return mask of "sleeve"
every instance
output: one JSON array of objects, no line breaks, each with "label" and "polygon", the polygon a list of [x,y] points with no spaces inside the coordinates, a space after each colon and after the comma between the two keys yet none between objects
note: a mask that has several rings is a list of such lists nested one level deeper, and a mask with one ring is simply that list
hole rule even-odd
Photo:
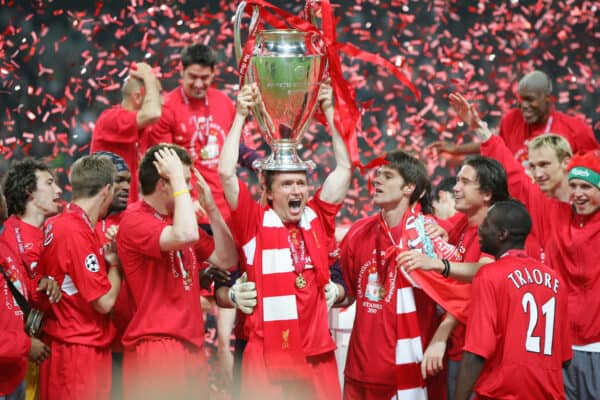
[{"label": "sleeve", "polygon": [[578,118],[572,118],[574,127],[573,136],[571,140],[573,147],[573,154],[582,153],[586,153],[593,150],[599,149],[600,147],[594,135],[593,129],[582,120]]},{"label": "sleeve", "polygon": [[104,258],[100,253],[100,244],[96,237],[90,233],[84,233],[80,231],[74,231],[67,234],[61,235],[60,240],[55,239],[54,241],[60,250],[60,254],[67,259],[67,269],[65,272],[70,276],[83,299],[88,302],[93,302],[105,294],[110,290],[111,286],[107,276],[107,268],[105,264]]},{"label": "sleeve", "polygon": [[489,140],[482,144],[481,149],[481,154],[492,158],[500,162],[506,171],[508,182],[509,190],[512,197],[522,202],[527,208],[531,216],[533,224],[533,229],[540,239],[541,246],[545,247],[547,243],[546,235],[551,231],[554,218],[549,216],[554,208],[559,207],[558,201],[547,197],[531,180],[524,170],[522,166],[518,163],[501,138],[497,136],[492,136]]},{"label": "sleeve", "polygon": [[237,207],[231,214],[231,223],[230,225],[231,231],[238,246],[241,246],[248,242],[256,233],[256,217],[260,215],[260,206],[253,198],[246,184],[238,179],[238,183],[239,189]]},{"label": "sleeve", "polygon": [[335,234],[335,224],[336,216],[341,207],[342,203],[336,204],[328,203],[320,199],[321,189],[319,189],[313,198],[309,203],[310,206],[315,207],[315,209],[319,214],[320,219],[323,224],[328,239],[334,238]]},{"label": "sleeve", "polygon": [[199,229],[200,236],[198,241],[194,245],[194,250],[199,263],[207,260],[214,251],[215,247],[214,241],[212,237],[206,233],[203,229]]},{"label": "sleeve", "polygon": [[[562,323],[558,324],[558,329],[560,329],[560,333],[561,343],[558,345],[561,346],[561,363],[573,359],[573,352],[572,347],[573,341],[571,335],[571,325],[568,321],[568,299],[566,295],[566,286],[562,286],[562,290],[559,294],[558,300],[559,300],[560,307],[557,315],[561,316],[562,320]],[[561,279],[560,282],[561,284],[565,281]],[[557,325],[555,323],[555,328]]]},{"label": "sleeve", "polygon": [[[0,330],[0,364],[7,364],[19,361],[28,356],[28,354],[31,348],[31,338],[22,330],[8,329],[4,328]],[[9,311],[3,309],[0,313],[0,326],[3,325],[1,321]]]},{"label": "sleeve", "polygon": [[495,350],[498,332],[497,333],[498,306],[496,300],[496,291],[492,281],[485,276],[487,275],[479,273],[474,277],[472,287],[472,298],[478,300],[471,302],[471,314],[467,324],[464,350],[478,355],[486,359],[490,357]]},{"label": "sleeve", "polygon": [[164,229],[169,225],[166,221],[162,221],[149,215],[133,213],[121,220],[117,237],[117,248],[136,252],[152,258],[158,259],[162,259],[162,253],[160,249],[160,237]]},{"label": "sleeve", "polygon": [[134,143],[140,140],[140,133],[137,124],[137,113],[132,111],[126,110],[122,108],[115,108],[107,111],[103,118],[100,119],[94,130],[94,134],[97,140],[101,140],[109,142],[120,143]]}]

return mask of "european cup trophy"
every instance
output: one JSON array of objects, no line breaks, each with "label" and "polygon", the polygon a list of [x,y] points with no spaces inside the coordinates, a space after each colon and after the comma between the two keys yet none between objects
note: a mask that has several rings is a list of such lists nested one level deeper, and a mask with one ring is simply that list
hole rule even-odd
[{"label": "european cup trophy", "polygon": [[[257,83],[262,102],[251,109],[266,141],[272,149],[272,153],[265,159],[255,161],[252,167],[264,170],[291,171],[305,171],[314,167],[314,162],[301,160],[297,153],[300,140],[309,125],[316,106],[319,89],[325,75],[326,67],[325,57],[322,50],[320,34],[313,32],[304,32],[292,29],[272,29],[255,32],[255,42],[246,76],[246,83]],[[242,57],[242,48],[240,26],[247,2],[240,2],[234,20],[234,43],[238,64]],[[259,19],[259,9],[255,5],[250,24],[250,32]]]}]

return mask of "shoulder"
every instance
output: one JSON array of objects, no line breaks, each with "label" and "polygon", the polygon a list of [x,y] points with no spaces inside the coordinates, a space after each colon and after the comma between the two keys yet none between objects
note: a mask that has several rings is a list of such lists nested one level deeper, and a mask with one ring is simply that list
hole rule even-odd
[{"label": "shoulder", "polygon": [[501,120],[501,124],[518,122],[519,121],[524,121],[520,108],[511,108],[511,109],[507,111],[504,115]]},{"label": "shoulder", "polygon": [[350,242],[362,239],[369,239],[363,236],[372,231],[378,226],[378,215],[374,215],[367,217],[363,218],[353,223],[349,230],[344,239]]}]

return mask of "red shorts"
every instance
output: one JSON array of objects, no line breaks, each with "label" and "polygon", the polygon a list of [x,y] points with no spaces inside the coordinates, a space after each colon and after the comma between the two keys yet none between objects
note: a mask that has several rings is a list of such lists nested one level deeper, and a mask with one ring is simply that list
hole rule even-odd
[{"label": "red shorts", "polygon": [[247,400],[298,399],[321,399],[325,400],[342,398],[335,355],[333,351],[317,356],[306,357],[306,367],[310,374],[310,381],[295,380],[291,376],[289,381],[275,383],[270,381],[264,359],[264,351],[262,341],[255,339],[251,339],[245,348],[242,359],[242,380],[241,389],[242,397]]},{"label": "red shorts", "polygon": [[386,385],[378,385],[359,382],[346,377],[344,383],[344,387],[343,400],[371,400],[390,399],[396,395],[397,389],[395,385],[390,386]]},{"label": "red shorts", "polygon": [[208,398],[208,366],[204,350],[191,347],[178,340],[169,338],[158,338],[141,341],[133,348],[126,349],[124,353],[123,374],[123,384],[125,399],[149,399],[153,398],[168,399]]},{"label": "red shorts", "polygon": [[112,364],[111,352],[109,348],[100,348],[76,344],[68,344],[56,341],[49,342],[51,349],[49,358],[40,365],[40,400],[110,400]]}]

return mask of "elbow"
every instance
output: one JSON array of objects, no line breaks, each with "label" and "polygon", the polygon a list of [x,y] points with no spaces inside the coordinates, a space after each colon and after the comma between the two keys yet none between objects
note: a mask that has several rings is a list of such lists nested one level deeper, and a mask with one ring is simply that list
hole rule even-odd
[{"label": "elbow", "polygon": [[175,241],[182,244],[190,244],[194,243],[199,240],[200,235],[198,229],[195,225],[194,227],[195,229],[184,230],[175,233]]},{"label": "elbow", "polygon": [[109,294],[107,294],[93,302],[93,306],[96,311],[101,314],[107,314],[111,312],[116,302],[116,297]]}]

